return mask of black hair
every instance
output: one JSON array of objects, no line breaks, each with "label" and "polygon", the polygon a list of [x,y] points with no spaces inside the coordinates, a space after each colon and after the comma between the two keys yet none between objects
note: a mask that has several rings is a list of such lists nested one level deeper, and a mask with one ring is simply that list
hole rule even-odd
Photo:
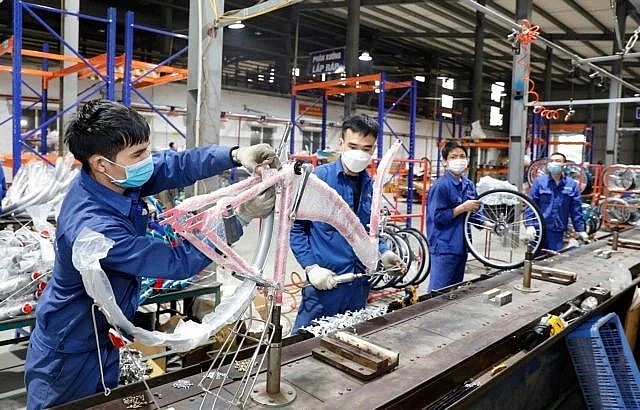
[{"label": "black hair", "polygon": [[173,148],[174,146],[174,142],[169,142],[168,146]]},{"label": "black hair", "polygon": [[379,130],[379,125],[377,121],[373,118],[365,114],[359,114],[353,116],[349,118],[343,122],[342,127],[341,135],[344,139],[345,132],[350,129],[352,132],[361,134],[365,136],[372,136],[377,139],[378,134]]},{"label": "black hair", "polygon": [[566,162],[567,160],[566,156],[563,154],[559,152],[555,152],[550,155],[549,154],[549,158],[550,158],[555,155],[559,155],[563,157],[563,162]]},{"label": "black hair", "polygon": [[106,100],[92,100],[83,105],[66,130],[64,139],[74,157],[83,164],[86,170],[90,170],[89,159],[92,155],[101,155],[113,161],[118,153],[125,148],[147,142],[149,141],[150,129],[148,124],[144,118],[134,110],[119,103]]},{"label": "black hair", "polygon": [[446,160],[450,152],[457,148],[464,150],[465,156],[468,156],[467,150],[463,147],[461,143],[457,141],[448,141],[443,148],[441,152],[442,156],[443,159]]}]

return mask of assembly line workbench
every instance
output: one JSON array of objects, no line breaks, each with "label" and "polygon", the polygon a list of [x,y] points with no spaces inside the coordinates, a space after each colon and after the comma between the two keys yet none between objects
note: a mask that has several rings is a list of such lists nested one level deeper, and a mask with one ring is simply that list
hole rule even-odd
[{"label": "assembly line workbench", "polygon": [[[557,335],[550,338],[529,352],[523,351],[520,345],[522,336],[536,325],[542,316],[566,308],[568,302],[582,295],[585,290],[595,285],[607,285],[611,270],[621,263],[637,276],[640,266],[640,251],[622,247],[607,260],[595,257],[595,249],[610,248],[605,239],[535,263],[576,272],[577,281],[569,285],[533,280],[533,287],[540,290],[535,293],[521,293],[513,287],[522,283],[522,269],[503,271],[408,307],[360,324],[350,329],[360,337],[400,354],[400,362],[396,370],[370,381],[362,381],[312,357],[311,350],[319,345],[320,338],[304,340],[295,337],[283,340],[282,363],[282,380],[295,388],[297,397],[287,408],[365,409],[374,408],[422,408],[431,406],[455,392],[462,392],[454,407],[466,408],[525,409],[554,407],[562,399],[564,408],[573,400],[582,401],[573,368],[563,339],[565,335],[589,317],[612,311],[624,316],[640,278]],[[179,409],[212,408],[213,397],[202,392],[197,385],[208,368],[210,361],[152,379],[149,383],[159,405]],[[139,383],[115,389],[108,398],[98,394],[61,407],[112,409],[123,408],[122,398],[143,392],[144,386]],[[503,306],[488,303],[483,292],[494,288],[513,291],[513,301]],[[189,379],[195,386],[189,389],[175,389],[171,384],[179,379]],[[620,233],[621,238],[640,239],[640,229]],[[495,374],[490,370],[503,363],[508,363],[505,369]],[[465,386],[481,379],[482,384],[466,391]],[[249,398],[248,408],[261,408]],[[231,384],[224,387],[233,392],[235,386]]]}]

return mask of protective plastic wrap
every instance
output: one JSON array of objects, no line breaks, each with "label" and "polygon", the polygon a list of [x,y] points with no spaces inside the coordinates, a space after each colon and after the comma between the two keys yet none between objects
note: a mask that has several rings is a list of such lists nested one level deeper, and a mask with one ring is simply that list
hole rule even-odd
[{"label": "protective plastic wrap", "polygon": [[385,182],[385,177],[392,164],[394,158],[402,146],[402,142],[398,139],[384,155],[378,165],[376,177],[374,184],[371,210],[370,231],[370,236],[377,239],[380,215],[380,204],[383,186]]},{"label": "protective plastic wrap", "polygon": [[222,302],[215,311],[204,316],[201,324],[192,321],[180,322],[173,333],[167,333],[156,331],[150,331],[134,326],[125,316],[117,303],[107,276],[100,266],[100,259],[104,258],[115,242],[96,232],[86,227],[80,233],[73,246],[73,264],[80,273],[87,292],[100,307],[110,324],[141,342],[148,345],[167,345],[178,351],[186,351],[206,342],[210,335],[217,333],[222,327],[237,320],[251,301],[256,284],[246,280],[236,291],[233,297]]},{"label": "protective plastic wrap", "polygon": [[[327,184],[312,173],[309,178],[298,212],[299,219],[325,222],[334,227],[347,240],[362,263],[371,271],[375,270],[378,258],[378,237],[370,237],[356,215],[352,212],[344,212],[350,208],[340,195]],[[372,218],[373,216],[373,205],[372,207]]]},{"label": "protective plastic wrap", "polygon": [[67,191],[70,184],[79,171],[72,168],[74,161],[73,154],[68,154],[64,157],[59,157],[54,168],[42,161],[33,161],[21,167],[15,177],[2,202],[2,216],[13,214],[18,215],[26,212],[27,207],[35,205],[50,204],[49,210],[54,211],[59,205]]}]

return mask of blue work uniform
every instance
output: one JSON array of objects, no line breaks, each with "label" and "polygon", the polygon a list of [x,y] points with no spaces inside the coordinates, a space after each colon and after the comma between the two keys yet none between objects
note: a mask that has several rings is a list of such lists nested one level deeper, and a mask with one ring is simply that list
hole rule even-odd
[{"label": "blue work uniform", "polygon": [[[459,178],[448,171],[433,184],[429,191],[427,205],[427,219],[426,224],[431,266],[430,270],[429,291],[440,289],[463,281],[468,250],[464,238],[464,227],[465,213],[453,217],[453,209],[468,200],[474,200],[478,198],[473,182],[463,175]],[[484,219],[478,211],[472,215],[472,222],[482,223]]]},{"label": "blue work uniform", "polygon": [[[126,189],[123,195],[100,184],[83,169],[72,183],[63,203],[58,219],[55,243],[56,255],[52,276],[38,304],[35,327],[31,335],[25,366],[25,383],[27,390],[27,409],[42,409],[103,391],[92,312],[93,301],[86,293],[81,276],[72,263],[72,247],[80,231],[87,227],[113,240],[115,244],[100,263],[109,280],[118,304],[127,318],[131,320],[138,307],[141,277],[158,277],[170,279],[186,279],[199,272],[211,263],[210,259],[186,240],[173,247],[160,240],[145,236],[149,216],[149,212],[142,198],[169,189],[187,186],[198,180],[210,177],[234,166],[230,156],[230,148],[211,146],[187,150],[179,153],[167,150],[153,155],[154,171],[149,181],[140,188]],[[106,387],[113,388],[119,384],[119,352],[110,342],[107,335],[110,327],[102,313],[96,310],[95,314],[98,340]]]},{"label": "blue work uniform", "polygon": [[[539,206],[545,225],[545,235],[543,241],[543,248],[556,251],[564,247],[563,238],[568,226],[569,216],[576,232],[583,232],[585,228],[582,213],[582,204],[579,187],[575,180],[563,175],[557,184],[551,175],[544,175],[535,179],[529,191],[529,197]],[[525,209],[526,220],[533,220],[533,215],[531,209]]]},{"label": "blue work uniform", "polygon": [[[344,237],[331,225],[316,221],[297,220],[293,225],[290,236],[290,246],[299,264],[304,268],[315,264],[332,271],[337,275],[353,272],[364,273],[366,269]],[[330,290],[319,290],[312,286],[306,286],[302,291],[302,298],[297,316],[291,334],[296,333],[300,327],[307,326],[312,320],[324,316],[331,316],[351,310],[358,310],[365,307],[369,291],[369,284],[367,278],[359,278],[352,282],[341,284]],[[373,180],[366,170],[359,173],[360,197],[357,205],[354,196],[354,188],[343,168],[341,158],[331,163],[317,167],[313,172],[335,190],[355,212],[363,226],[367,227],[370,224]],[[382,250],[387,249],[380,245]]]}]

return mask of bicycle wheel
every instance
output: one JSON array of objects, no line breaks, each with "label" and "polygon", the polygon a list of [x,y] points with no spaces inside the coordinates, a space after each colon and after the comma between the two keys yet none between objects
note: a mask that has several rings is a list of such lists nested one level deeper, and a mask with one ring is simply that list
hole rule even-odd
[{"label": "bicycle wheel", "polygon": [[603,203],[601,209],[602,217],[605,222],[610,225],[617,223],[623,224],[628,222],[631,217],[631,211],[628,202],[621,198],[613,197],[607,197]]},{"label": "bicycle wheel", "polygon": [[[539,207],[525,195],[515,191],[498,189],[485,192],[477,198],[481,203],[481,209],[475,213],[467,213],[465,217],[465,241],[471,253],[484,264],[498,269],[510,269],[523,265],[526,250],[528,246],[534,254],[541,248],[544,234],[544,223]],[[524,239],[527,226],[534,226],[536,230],[535,237],[531,240]],[[492,228],[485,227],[484,222],[492,223]]]},{"label": "bicycle wheel", "polygon": [[[406,243],[401,243],[402,241],[395,237],[382,232],[380,235],[380,239],[384,241],[387,246],[387,248],[395,253],[408,265],[410,264],[411,258],[408,252],[410,252]],[[402,277],[391,276],[393,275],[384,274],[369,277],[370,289],[375,291],[384,289],[391,286]],[[378,270],[382,270],[381,262],[378,265]]]},{"label": "bicycle wheel", "polygon": [[397,236],[407,243],[412,254],[412,262],[403,278],[392,285],[394,286],[392,287],[400,289],[410,285],[418,285],[420,279],[424,280],[428,274],[429,264],[429,258],[428,249],[426,245],[426,239],[419,231],[414,228],[406,228],[398,232]]},{"label": "bicycle wheel", "polygon": [[546,174],[546,163],[549,161],[545,159],[540,159],[533,161],[530,165],[528,169],[527,176],[527,182],[531,185],[537,177],[542,176]]}]

